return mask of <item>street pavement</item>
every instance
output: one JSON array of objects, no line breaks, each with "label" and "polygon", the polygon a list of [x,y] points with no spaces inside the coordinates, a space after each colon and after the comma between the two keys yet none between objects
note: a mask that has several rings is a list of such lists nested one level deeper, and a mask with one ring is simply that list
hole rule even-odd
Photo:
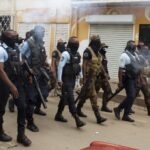
[{"label": "street pavement", "polygon": [[[69,112],[67,105],[64,112],[64,117],[68,119],[68,123],[62,123],[54,121],[54,117],[57,110],[58,98],[54,97],[49,97],[48,108],[46,111],[48,115],[44,117],[36,115],[34,117],[36,123],[40,130],[41,131],[37,133],[33,133],[27,130],[26,134],[32,141],[31,147],[27,148],[22,146],[16,142],[16,129],[17,131],[16,122],[16,113],[11,113],[7,110],[6,110],[4,127],[6,132],[13,137],[13,141],[8,143],[4,143],[0,142],[0,150],[6,150],[10,149],[15,150],[70,150],[79,150],[83,148],[88,146],[91,142],[96,141],[101,141],[137,148],[140,150],[150,150],[150,116],[147,116],[146,108],[138,106],[133,106],[133,110],[135,110],[135,114],[131,117],[135,119],[135,123],[130,123],[122,121],[115,120],[114,114],[104,113],[106,112],[101,112],[102,116],[108,118],[108,121],[101,125],[96,124],[96,120],[92,111],[89,99],[86,103],[83,110],[89,117],[83,119],[87,125],[81,129],[76,128],[74,120],[71,116]],[[112,108],[118,105],[118,104],[114,102],[110,102],[109,107]],[[99,103],[101,106],[101,101],[99,98]]]}]

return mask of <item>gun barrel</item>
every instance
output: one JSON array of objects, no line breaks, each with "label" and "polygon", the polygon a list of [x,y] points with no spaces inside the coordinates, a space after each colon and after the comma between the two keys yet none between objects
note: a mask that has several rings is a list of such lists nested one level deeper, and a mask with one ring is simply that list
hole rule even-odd
[{"label": "gun barrel", "polygon": [[41,101],[42,104],[45,109],[47,108],[47,106],[44,100],[44,98],[41,92],[41,89],[40,88],[36,77],[31,71],[27,61],[25,60],[24,64],[25,68],[29,74],[33,77],[33,82],[34,80],[35,87],[40,97]]},{"label": "gun barrel", "polygon": [[120,88],[118,89],[117,87],[116,91],[105,101],[108,101],[112,99],[114,97],[124,89],[124,87]]}]

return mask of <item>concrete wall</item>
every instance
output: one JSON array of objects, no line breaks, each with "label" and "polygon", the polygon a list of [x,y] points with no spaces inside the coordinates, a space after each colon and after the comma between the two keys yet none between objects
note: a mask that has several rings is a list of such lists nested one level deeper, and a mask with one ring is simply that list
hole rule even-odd
[{"label": "concrete wall", "polygon": [[135,16],[134,33],[134,39],[137,43],[139,36],[139,25],[142,24],[150,24],[150,7],[144,6],[131,6],[133,7],[127,6],[110,6],[96,7],[92,6],[94,7],[86,6],[88,7],[83,6],[85,7],[75,7],[73,8],[74,16],[75,16],[72,20],[73,23],[71,31],[71,34],[74,35],[74,34],[78,36],[81,42],[82,41],[87,40],[88,38],[89,24],[85,22],[85,17],[92,15],[112,15],[110,14],[124,15],[131,14]]},{"label": "concrete wall", "polygon": [[51,24],[51,35],[49,41],[50,39],[50,54],[54,48],[54,44],[56,25],[58,23],[68,23],[69,25],[71,18],[71,4],[70,0],[31,0],[16,0],[16,21],[15,19],[16,24],[15,29],[17,30],[19,22],[20,23],[46,23]]}]

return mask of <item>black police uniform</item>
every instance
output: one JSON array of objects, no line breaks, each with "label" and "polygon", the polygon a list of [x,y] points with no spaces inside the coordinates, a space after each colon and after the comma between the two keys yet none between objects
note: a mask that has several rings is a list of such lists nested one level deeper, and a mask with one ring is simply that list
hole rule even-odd
[{"label": "black police uniform", "polygon": [[137,79],[141,70],[142,66],[140,64],[138,60],[138,56],[134,53],[132,53],[127,50],[126,51],[125,53],[129,56],[127,57],[129,57],[131,62],[129,63],[131,64],[126,65],[125,68],[125,75],[123,77],[123,85],[125,89],[127,97],[126,95],[126,97],[120,104],[118,107],[114,108],[114,111],[117,118],[120,119],[120,114],[121,110],[125,109],[124,110],[124,114],[122,120],[132,122],[134,122],[134,120],[129,117],[129,114],[131,110],[131,108],[136,97],[137,85]]},{"label": "black police uniform", "polygon": [[[72,54],[71,52],[72,51],[68,49],[68,51],[63,52],[62,55],[59,65],[61,66],[61,62],[63,61],[65,54],[69,53],[70,58],[69,62],[65,63],[64,68],[63,66],[62,77],[62,83],[63,81],[62,90],[62,96],[59,103],[58,108],[57,115],[56,113],[55,119],[56,121],[67,122],[67,120],[63,118],[62,113],[66,104],[67,103],[69,107],[69,110],[72,115],[75,119],[77,127],[81,127],[85,125],[79,118],[76,111],[76,107],[74,101],[74,96],[73,91],[75,86],[76,76],[79,75],[80,71],[80,64],[79,66],[80,61],[80,57],[79,53]],[[59,67],[57,68],[59,69]],[[59,74],[59,70],[58,71]]]},{"label": "black police uniform", "polygon": [[[24,81],[25,77],[24,76],[24,70],[23,70],[21,65],[19,51],[13,49],[7,46],[2,46],[5,44],[1,44],[1,45],[6,51],[8,55],[8,59],[4,64],[4,69],[10,79],[16,87],[18,89],[19,97],[15,99],[14,97],[14,101],[17,107],[18,111],[17,121],[18,125],[18,132],[17,141],[21,143],[26,146],[28,146],[32,143],[31,142],[25,135],[25,128],[26,110],[26,106]],[[5,112],[5,108],[9,95],[10,92],[8,87],[4,84],[2,80],[0,80],[0,100],[1,98],[0,107],[0,127],[2,131],[3,116]]]},{"label": "black police uniform", "polygon": [[[30,52],[30,56],[27,59],[28,62],[30,66],[33,70],[36,76],[42,93],[44,98],[46,99],[48,96],[48,81],[46,81],[45,76],[43,77],[42,69],[43,70],[46,72],[44,68],[43,69],[43,65],[45,62],[46,56],[44,46],[43,48],[43,43],[39,43],[35,41],[34,37],[30,37],[26,42],[28,44],[28,48]],[[30,84],[28,81],[26,84],[26,90],[27,96],[26,98],[28,103],[27,108],[27,119],[28,123],[27,128],[34,132],[38,132],[39,130],[37,126],[36,126],[34,122],[33,116],[34,110],[35,112],[34,108],[36,105],[36,109],[38,112],[41,106],[41,102],[40,97],[39,97],[36,89],[33,82],[33,84]],[[23,56],[25,55],[24,53]],[[46,115],[45,113],[44,115]]]}]

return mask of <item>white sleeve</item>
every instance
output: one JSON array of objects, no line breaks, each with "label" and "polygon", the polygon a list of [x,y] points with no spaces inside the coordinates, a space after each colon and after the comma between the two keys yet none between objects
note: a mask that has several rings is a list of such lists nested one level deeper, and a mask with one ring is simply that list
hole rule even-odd
[{"label": "white sleeve", "polygon": [[0,47],[0,62],[3,63],[8,59],[8,55],[6,51],[5,51],[3,47]]},{"label": "white sleeve", "polygon": [[119,63],[119,67],[121,68],[125,68],[126,62],[126,57],[124,53],[123,53],[120,58]]},{"label": "white sleeve", "polygon": [[66,64],[70,59],[70,56],[68,52],[66,51],[62,53],[60,61],[58,67],[58,81],[61,82],[62,80],[62,75],[63,69]]}]

